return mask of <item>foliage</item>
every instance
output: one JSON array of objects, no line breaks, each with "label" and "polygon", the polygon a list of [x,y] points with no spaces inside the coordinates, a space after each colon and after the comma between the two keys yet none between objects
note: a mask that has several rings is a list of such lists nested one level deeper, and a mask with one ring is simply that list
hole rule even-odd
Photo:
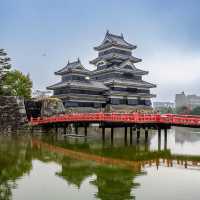
[{"label": "foliage", "polygon": [[171,107],[161,107],[160,106],[159,111],[161,114],[169,113],[174,114],[175,113],[175,109]]},{"label": "foliage", "polygon": [[186,106],[183,106],[176,109],[176,111],[177,114],[183,114],[196,115],[200,115],[200,106],[194,107],[196,108],[190,109],[190,108]]},{"label": "foliage", "polygon": [[31,160],[32,160],[30,152],[30,143],[25,144],[16,138],[12,137],[12,139],[10,138],[0,137],[0,144],[1,142],[0,149],[0,199],[3,200],[11,200],[12,198],[12,189],[16,188],[16,180],[24,174],[30,172],[32,165]]},{"label": "foliage", "polygon": [[176,113],[179,114],[190,114],[191,110],[190,108],[186,106],[181,106],[183,107],[179,107],[176,109]]},{"label": "foliage", "polygon": [[192,108],[191,114],[194,115],[200,115],[200,106],[195,107],[193,110]]},{"label": "foliage", "polygon": [[10,62],[10,58],[6,56],[8,55],[7,54],[4,49],[0,49],[0,95],[3,94],[3,82],[6,75],[11,67],[11,64],[8,62]]},{"label": "foliage", "polygon": [[6,95],[21,96],[27,99],[31,98],[32,81],[30,79],[29,74],[27,75],[25,75],[21,72],[17,70],[11,70],[13,71],[9,71],[5,77],[4,84],[4,88],[6,85],[7,90],[5,91]]}]

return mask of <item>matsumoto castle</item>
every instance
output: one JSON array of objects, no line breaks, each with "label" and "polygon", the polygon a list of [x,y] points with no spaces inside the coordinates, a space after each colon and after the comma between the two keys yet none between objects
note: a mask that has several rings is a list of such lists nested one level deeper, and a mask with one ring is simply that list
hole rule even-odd
[{"label": "matsumoto castle", "polygon": [[139,109],[151,109],[151,98],[156,96],[150,93],[150,89],[157,86],[153,84],[142,80],[142,76],[148,74],[148,71],[144,71],[136,67],[135,64],[142,61],[142,60],[133,56],[131,51],[138,47],[127,42],[122,35],[115,35],[107,32],[102,43],[94,48],[98,53],[98,57],[89,62],[97,67],[92,72],[84,67],[79,59],[73,62],[68,62],[66,66],[54,73],[61,76],[61,80],[62,81],[46,88],[53,91],[55,97],[62,99],[65,107],[70,108],[75,111],[116,111],[120,112],[123,111],[130,112]]}]

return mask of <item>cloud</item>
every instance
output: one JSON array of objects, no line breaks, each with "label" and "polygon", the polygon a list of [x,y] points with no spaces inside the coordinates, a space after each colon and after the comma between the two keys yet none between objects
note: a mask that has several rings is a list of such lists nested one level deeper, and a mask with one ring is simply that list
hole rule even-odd
[{"label": "cloud", "polygon": [[182,91],[186,91],[186,93],[195,93],[200,94],[200,82],[199,84],[200,76],[200,60],[199,53],[193,52],[182,51],[182,49],[174,49],[168,48],[162,51],[158,51],[145,59],[143,66],[151,66],[147,68],[150,72],[148,76],[145,79],[152,82],[157,84],[157,88],[153,90],[157,95],[157,100],[169,100],[173,101],[175,94]]}]

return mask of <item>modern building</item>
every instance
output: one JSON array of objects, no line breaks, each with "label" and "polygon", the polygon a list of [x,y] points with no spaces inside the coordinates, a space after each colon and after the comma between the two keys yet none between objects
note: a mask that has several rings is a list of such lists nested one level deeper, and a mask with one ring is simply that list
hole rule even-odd
[{"label": "modern building", "polygon": [[175,97],[175,107],[177,108],[185,106],[189,105],[188,104],[187,98],[184,92],[179,93],[181,94],[176,94]]},{"label": "modern building", "polygon": [[68,64],[62,69],[54,73],[61,76],[61,82],[46,88],[54,91],[54,95],[62,99],[66,107],[87,107],[104,108],[110,110],[122,111],[120,110],[128,111],[132,111],[136,108],[151,108],[151,98],[156,96],[150,93],[150,89],[157,86],[147,82],[142,79],[143,75],[147,75],[149,73],[138,68],[134,65],[142,60],[133,56],[132,51],[138,47],[129,43],[124,39],[123,35],[115,35],[107,32],[103,41],[100,45],[94,48],[98,53],[98,57],[89,62],[97,67],[92,71],[85,69],[79,60]]},{"label": "modern building", "polygon": [[194,107],[200,106],[200,96],[194,95],[185,95],[185,93],[183,92],[179,94],[176,94],[175,99],[176,108],[182,107],[185,106],[191,109],[196,108]]}]

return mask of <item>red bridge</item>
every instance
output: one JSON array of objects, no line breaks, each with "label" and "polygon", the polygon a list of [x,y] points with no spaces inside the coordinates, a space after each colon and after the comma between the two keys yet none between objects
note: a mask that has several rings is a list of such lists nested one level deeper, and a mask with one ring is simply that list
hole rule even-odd
[{"label": "red bridge", "polygon": [[116,123],[126,126],[126,124],[136,124],[140,125],[144,124],[148,125],[149,124],[153,125],[154,124],[161,125],[178,126],[193,127],[197,128],[200,127],[200,116],[186,115],[164,114],[153,114],[127,113],[129,114],[123,113],[76,113],[72,114],[68,114],[48,117],[35,118],[31,118],[30,122],[32,126],[36,126],[40,125],[44,126],[49,124],[70,123],[105,123],[116,124]]},{"label": "red bridge", "polygon": [[73,123],[75,130],[75,135],[78,136],[78,127],[84,127],[84,134],[87,138],[87,129],[91,123],[98,123],[100,128],[102,128],[102,140],[105,141],[105,137],[106,133],[105,129],[110,127],[110,132],[111,142],[113,145],[114,137],[114,127],[124,127],[124,140],[126,145],[127,143],[128,128],[130,131],[130,144],[132,144],[133,137],[133,133],[135,130],[137,142],[139,142],[141,133],[140,130],[144,129],[145,138],[145,142],[148,142],[148,129],[154,129],[158,130],[158,148],[160,151],[161,145],[161,130],[164,129],[164,148],[167,149],[167,129],[171,128],[171,126],[178,126],[189,127],[200,128],[200,116],[185,115],[163,114],[149,114],[133,113],[129,114],[123,113],[124,114],[116,113],[76,113],[70,114],[48,117],[36,118],[31,118],[30,122],[32,127],[37,126],[41,126],[46,131],[51,129],[55,129],[55,132],[58,133],[58,128],[63,128],[63,134],[70,136],[74,135],[72,130],[69,125]]}]

